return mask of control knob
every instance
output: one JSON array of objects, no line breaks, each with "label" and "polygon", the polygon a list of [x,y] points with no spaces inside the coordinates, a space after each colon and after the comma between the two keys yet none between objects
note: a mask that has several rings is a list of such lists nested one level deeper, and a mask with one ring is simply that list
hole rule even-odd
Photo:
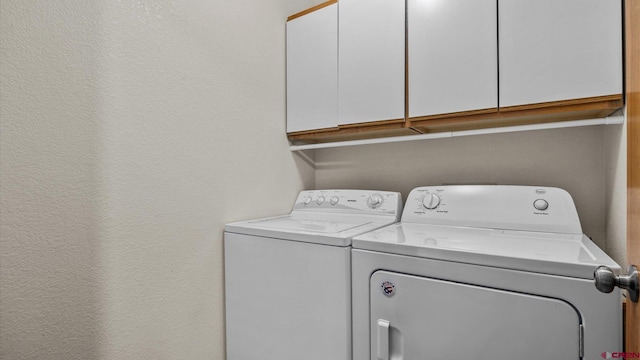
[{"label": "control knob", "polygon": [[316,203],[319,205],[323,204],[325,200],[325,197],[321,195],[316,199]]},{"label": "control knob", "polygon": [[331,205],[335,205],[339,202],[339,198],[336,196],[332,196],[330,199],[330,203]]},{"label": "control knob", "polygon": [[305,206],[311,204],[312,200],[312,197],[310,196],[306,196],[303,201],[303,203]]},{"label": "control knob", "polygon": [[429,193],[423,198],[422,203],[425,209],[432,210],[436,208],[440,205],[441,200],[439,196],[437,194],[433,194]]},{"label": "control knob", "polygon": [[547,201],[543,199],[538,199],[534,201],[534,208],[540,211],[543,211],[548,209],[549,205]]},{"label": "control knob", "polygon": [[368,206],[373,209],[375,209],[382,205],[383,201],[384,201],[381,195],[377,194],[372,194],[369,198],[367,202]]}]

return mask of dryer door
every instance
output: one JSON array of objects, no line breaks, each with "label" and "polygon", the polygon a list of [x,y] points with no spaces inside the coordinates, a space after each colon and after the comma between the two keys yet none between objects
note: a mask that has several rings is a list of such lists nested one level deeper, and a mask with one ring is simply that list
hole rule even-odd
[{"label": "dryer door", "polygon": [[464,284],[384,271],[376,271],[371,278],[370,288],[371,360],[411,360],[418,359],[431,360],[467,358],[481,360],[500,360],[581,359],[580,336],[581,321],[579,315],[570,304],[560,300]]}]

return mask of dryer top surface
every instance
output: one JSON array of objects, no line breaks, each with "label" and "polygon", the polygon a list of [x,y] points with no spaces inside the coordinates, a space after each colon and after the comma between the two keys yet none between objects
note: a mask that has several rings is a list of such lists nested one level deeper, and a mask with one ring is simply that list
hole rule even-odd
[{"label": "dryer top surface", "polygon": [[394,254],[420,257],[548,274],[593,279],[594,269],[601,265],[606,265],[619,272],[620,267],[594,243],[584,235],[478,228],[408,223],[399,223],[353,238],[353,248]]}]

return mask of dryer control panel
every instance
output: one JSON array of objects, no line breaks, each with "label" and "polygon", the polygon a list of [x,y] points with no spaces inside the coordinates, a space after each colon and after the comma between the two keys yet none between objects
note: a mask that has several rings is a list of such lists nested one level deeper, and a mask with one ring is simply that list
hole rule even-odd
[{"label": "dryer control panel", "polygon": [[360,214],[377,214],[392,215],[399,218],[402,210],[402,198],[400,193],[396,192],[364,190],[353,190],[332,189],[328,190],[310,190],[300,192],[294,206],[293,211],[315,211]]},{"label": "dryer control panel", "polygon": [[582,230],[575,205],[569,193],[562,189],[549,187],[488,185],[452,185],[448,186],[426,186],[413,189],[408,197],[401,222],[421,223],[439,225],[476,227],[496,229],[582,234]]}]

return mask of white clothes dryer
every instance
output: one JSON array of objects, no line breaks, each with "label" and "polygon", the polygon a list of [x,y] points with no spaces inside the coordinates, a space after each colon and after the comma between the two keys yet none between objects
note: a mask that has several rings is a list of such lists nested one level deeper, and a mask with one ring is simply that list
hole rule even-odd
[{"label": "white clothes dryer", "polygon": [[407,199],[401,222],[354,238],[352,255],[353,345],[354,360],[401,360],[466,358],[480,360],[599,359],[603,353],[622,351],[622,296],[619,288],[607,294],[598,291],[594,285],[594,270],[602,264],[619,273],[621,268],[583,233],[573,200],[567,192],[558,188],[515,186],[437,186],[415,188]]},{"label": "white clothes dryer", "polygon": [[355,190],[319,190],[300,192],[290,214],[249,221],[226,224],[224,238],[227,360],[351,360],[351,338],[351,239],[355,236],[397,222],[402,208],[401,194],[394,192]]}]

